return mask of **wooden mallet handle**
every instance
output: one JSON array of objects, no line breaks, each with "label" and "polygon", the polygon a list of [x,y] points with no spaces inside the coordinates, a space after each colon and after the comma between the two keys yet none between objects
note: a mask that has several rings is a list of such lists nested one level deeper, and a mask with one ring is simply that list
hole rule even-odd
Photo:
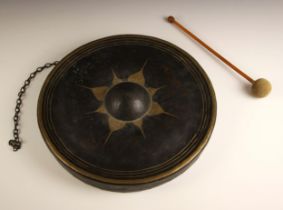
[{"label": "wooden mallet handle", "polygon": [[176,20],[173,16],[169,16],[167,19],[169,23],[171,23],[175,25],[180,29],[187,34],[193,39],[203,46],[204,47],[214,55],[240,75],[247,80],[252,84],[252,91],[255,96],[259,97],[263,97],[267,95],[271,90],[271,86],[270,82],[263,78],[256,80],[253,79],[233,64],[209,46],[194,34],[187,29],[177,21]]}]

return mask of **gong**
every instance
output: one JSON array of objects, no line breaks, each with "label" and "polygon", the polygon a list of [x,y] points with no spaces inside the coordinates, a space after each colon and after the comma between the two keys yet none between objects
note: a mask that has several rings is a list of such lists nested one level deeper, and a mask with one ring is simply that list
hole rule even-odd
[{"label": "gong", "polygon": [[38,121],[41,133],[48,147],[59,162],[70,172],[75,176],[85,182],[103,189],[115,191],[134,191],[147,189],[163,183],[175,177],[187,169],[197,158],[208,142],[213,129],[216,117],[216,101],[214,91],[210,81],[202,68],[189,54],[171,43],[153,37],[138,35],[118,35],[97,40],[86,44],[72,52],[60,61],[48,76],[41,91],[38,104]]}]

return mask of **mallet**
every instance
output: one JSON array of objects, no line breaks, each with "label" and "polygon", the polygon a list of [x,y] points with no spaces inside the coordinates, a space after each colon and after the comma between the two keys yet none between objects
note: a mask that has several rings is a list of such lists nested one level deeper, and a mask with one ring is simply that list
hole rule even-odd
[{"label": "mallet", "polygon": [[187,34],[193,39],[203,46],[204,47],[231,68],[236,72],[247,80],[252,84],[251,89],[253,95],[257,97],[263,97],[267,96],[270,92],[272,88],[271,83],[267,80],[263,78],[262,78],[255,80],[253,79],[225,58],[205,43],[195,35],[187,29],[177,21],[175,19],[173,16],[169,16],[167,19],[169,23],[175,24],[177,27]]}]

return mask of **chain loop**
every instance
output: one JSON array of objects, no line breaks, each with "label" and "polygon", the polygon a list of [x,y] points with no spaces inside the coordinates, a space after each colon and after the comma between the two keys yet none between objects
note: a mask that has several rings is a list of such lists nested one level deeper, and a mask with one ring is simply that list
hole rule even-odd
[{"label": "chain loop", "polygon": [[31,73],[27,80],[26,79],[18,94],[18,97],[16,101],[15,114],[13,118],[14,123],[13,136],[14,138],[10,140],[9,139],[9,144],[12,148],[13,146],[13,151],[16,151],[20,149],[22,141],[21,143],[19,136],[19,125],[20,115],[22,104],[22,98],[25,93],[27,88],[30,84],[32,80],[36,77],[36,75],[44,70],[57,65],[58,63],[58,61],[56,61],[52,63],[46,63],[45,65],[38,67],[35,71]]}]

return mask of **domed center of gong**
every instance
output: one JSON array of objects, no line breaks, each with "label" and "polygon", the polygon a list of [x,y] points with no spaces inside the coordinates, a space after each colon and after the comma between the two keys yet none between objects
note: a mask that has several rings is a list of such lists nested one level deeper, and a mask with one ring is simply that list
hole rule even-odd
[{"label": "domed center of gong", "polygon": [[130,82],[124,82],[116,85],[109,90],[105,97],[105,106],[108,112],[114,117],[119,120],[126,121],[132,121],[137,119],[141,117],[146,113],[150,106],[151,100],[149,93],[141,86],[137,84]]}]

